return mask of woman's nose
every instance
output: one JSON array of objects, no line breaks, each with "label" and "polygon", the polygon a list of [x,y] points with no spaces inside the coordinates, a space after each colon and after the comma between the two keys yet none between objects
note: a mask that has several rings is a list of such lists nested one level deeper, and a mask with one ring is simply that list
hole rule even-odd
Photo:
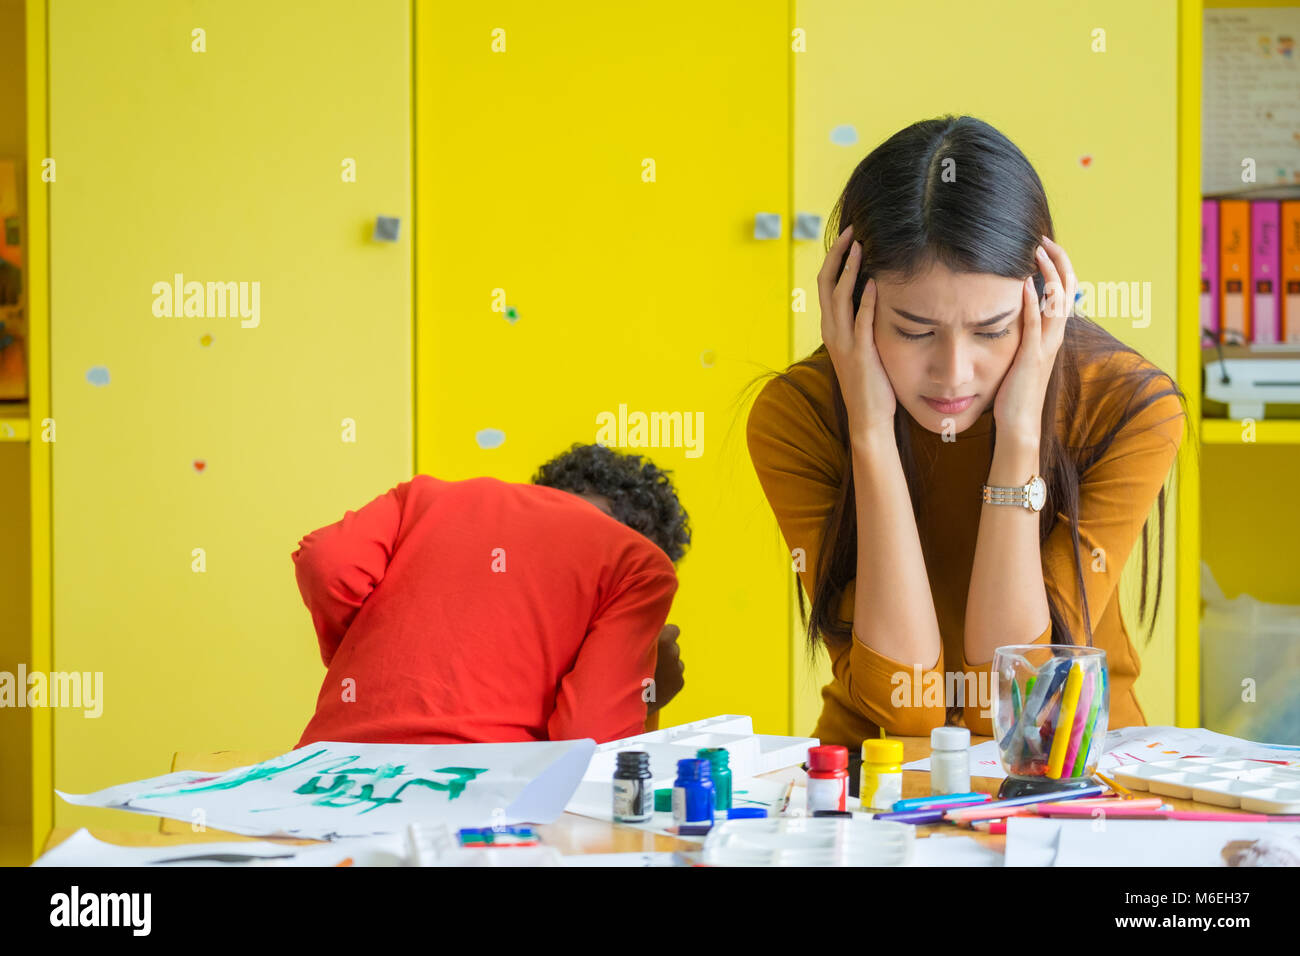
[{"label": "woman's nose", "polygon": [[959,339],[950,339],[938,348],[934,366],[931,371],[933,380],[948,389],[959,387],[970,381],[971,375],[970,361],[967,350]]}]

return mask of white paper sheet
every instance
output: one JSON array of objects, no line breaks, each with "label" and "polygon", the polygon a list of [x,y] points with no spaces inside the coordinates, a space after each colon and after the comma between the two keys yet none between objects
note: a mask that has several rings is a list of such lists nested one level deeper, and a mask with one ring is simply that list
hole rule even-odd
[{"label": "white paper sheet", "polygon": [[1238,841],[1249,843],[1264,839],[1291,843],[1291,854],[1300,853],[1300,823],[1267,823],[1169,820],[1164,821],[1117,820],[1099,821],[1061,820],[1059,845],[1054,866],[1173,866],[1228,867],[1223,851],[1231,843]]},{"label": "white paper sheet", "polygon": [[[1256,743],[1198,728],[1155,726],[1121,728],[1107,732],[1104,752],[1097,767],[1103,774],[1121,766],[1153,760],[1195,755],[1227,755],[1251,759],[1284,760],[1290,765],[1300,767],[1300,748]],[[1008,776],[1000,765],[996,740],[990,740],[970,748],[971,775],[1002,779]],[[930,771],[930,760],[926,758],[904,764],[902,769]]]},{"label": "white paper sheet", "polygon": [[1023,817],[1009,817],[1007,823],[1005,865],[1032,867],[1052,866],[1057,856],[1062,821],[1049,818]]},{"label": "white paper sheet", "polygon": [[[403,835],[397,834],[335,841],[325,845],[298,845],[256,841],[205,842],[146,846],[120,846],[99,840],[82,827],[66,840],[44,854],[31,864],[35,867],[128,867],[157,865],[170,866],[335,866],[349,857],[355,866],[398,866],[404,863]],[[189,859],[216,855],[234,855],[255,857],[244,861]]]},{"label": "white paper sheet", "polygon": [[913,854],[910,866],[985,867],[1004,865],[1004,854],[968,836],[950,836],[933,834],[926,838],[919,838],[914,841]]},{"label": "white paper sheet", "polygon": [[594,740],[450,745],[366,744],[339,742],[316,743],[261,763],[223,772],[181,771],[81,795],[54,791],[71,804],[112,808],[200,823],[206,827],[249,835],[280,835],[325,840],[401,832],[412,822],[442,822],[453,828],[551,822],[563,812],[596,749]]}]

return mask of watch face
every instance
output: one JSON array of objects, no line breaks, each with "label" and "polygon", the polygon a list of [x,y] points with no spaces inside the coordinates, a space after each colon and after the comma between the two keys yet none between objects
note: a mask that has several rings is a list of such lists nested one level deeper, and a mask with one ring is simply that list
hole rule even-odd
[{"label": "watch face", "polygon": [[1031,509],[1036,512],[1041,511],[1045,504],[1046,496],[1046,488],[1045,483],[1041,477],[1036,476],[1028,483],[1028,488],[1029,504]]}]

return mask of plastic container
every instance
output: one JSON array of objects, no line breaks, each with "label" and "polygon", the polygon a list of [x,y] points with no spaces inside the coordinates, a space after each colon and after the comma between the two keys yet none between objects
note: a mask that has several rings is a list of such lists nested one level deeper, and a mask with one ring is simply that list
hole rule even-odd
[{"label": "plastic container", "polygon": [[713,828],[704,841],[702,856],[704,864],[727,866],[904,866],[912,862],[916,827],[900,823],[849,818],[778,818],[729,820]]},{"label": "plastic container", "polygon": [[1092,775],[1100,758],[1108,725],[1109,689],[1104,649],[1052,644],[1046,645],[1013,645],[996,648],[992,668],[995,680],[993,729],[1003,770],[1012,779],[1080,781]]},{"label": "plastic container", "polygon": [[1300,694],[1295,691],[1296,674],[1300,674],[1300,606],[1263,603],[1245,593],[1227,601],[1207,565],[1202,561],[1202,595],[1206,603],[1200,626],[1202,727],[1251,741],[1300,746]]}]

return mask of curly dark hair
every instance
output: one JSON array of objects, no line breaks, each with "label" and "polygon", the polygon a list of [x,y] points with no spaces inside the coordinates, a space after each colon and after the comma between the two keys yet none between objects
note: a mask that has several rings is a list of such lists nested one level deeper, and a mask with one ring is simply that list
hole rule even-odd
[{"label": "curly dark hair", "polygon": [[681,559],[691,539],[688,515],[682,507],[666,472],[640,456],[616,452],[604,445],[575,443],[570,449],[541,466],[531,483],[579,494],[597,494],[609,498],[614,518],[644,535],[661,548],[675,564]]}]

